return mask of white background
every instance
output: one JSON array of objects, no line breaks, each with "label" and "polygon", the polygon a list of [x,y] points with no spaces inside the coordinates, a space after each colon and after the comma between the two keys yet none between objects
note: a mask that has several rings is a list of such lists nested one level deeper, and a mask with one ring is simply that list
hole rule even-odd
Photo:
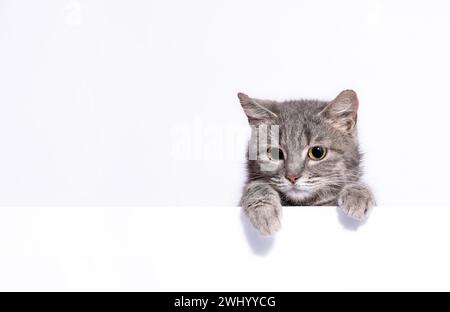
[{"label": "white background", "polygon": [[450,287],[450,256],[448,240],[450,232],[448,207],[428,207],[427,212],[417,207],[382,206],[375,210],[370,219],[363,227],[337,213],[335,207],[285,207],[282,231],[275,238],[261,238],[236,207],[30,207],[0,208],[0,290],[18,290],[153,291],[396,291],[412,290],[417,291],[448,291]]},{"label": "white background", "polygon": [[[360,138],[366,157],[365,165],[366,181],[374,188],[379,204],[412,205],[449,204],[447,177],[450,170],[448,138],[449,126],[448,75],[450,68],[450,4],[445,1],[173,1],[0,1],[0,205],[237,205],[243,181],[245,139],[248,134],[246,119],[235,95],[240,90],[256,97],[280,99],[307,97],[330,100],[344,88],[356,89],[360,98]],[[183,154],[177,146],[190,140],[194,148]],[[241,134],[237,143],[232,143],[237,134]]]},{"label": "white background", "polygon": [[[450,171],[448,135],[450,51],[450,3],[444,1],[134,1],[0,1],[0,206],[0,289],[87,289],[198,290],[246,290],[449,289],[448,246],[448,175]],[[329,100],[348,87],[357,91],[360,99],[359,127],[361,144],[365,153],[365,180],[373,187],[379,206],[367,224],[355,231],[329,207],[317,208],[301,207],[285,209],[284,228],[275,240],[261,241],[239,216],[239,208],[211,206],[237,206],[244,177],[245,141],[249,131],[245,117],[235,95],[240,90],[254,97],[279,99],[314,98]]]}]

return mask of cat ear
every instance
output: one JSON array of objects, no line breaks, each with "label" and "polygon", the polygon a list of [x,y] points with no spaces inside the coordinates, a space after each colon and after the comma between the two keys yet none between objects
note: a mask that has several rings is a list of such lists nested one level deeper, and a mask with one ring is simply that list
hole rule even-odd
[{"label": "cat ear", "polygon": [[344,90],[332,101],[330,102],[320,114],[324,117],[335,127],[343,131],[347,132],[352,131],[355,127],[357,120],[358,100],[356,92],[352,90]]},{"label": "cat ear", "polygon": [[271,120],[277,117],[277,111],[276,102],[268,100],[263,100],[251,98],[247,95],[243,93],[238,93],[238,97],[242,107],[248,119],[250,124],[257,124],[266,123]]}]

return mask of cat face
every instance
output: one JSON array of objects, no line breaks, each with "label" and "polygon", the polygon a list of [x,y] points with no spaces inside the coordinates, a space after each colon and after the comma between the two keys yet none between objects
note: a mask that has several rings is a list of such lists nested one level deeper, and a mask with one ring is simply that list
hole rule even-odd
[{"label": "cat face", "polygon": [[305,100],[282,102],[254,99],[240,93],[238,97],[252,127],[252,137],[249,143],[248,164],[249,180],[263,180],[272,185],[280,194],[285,201],[297,204],[305,203],[316,204],[322,201],[332,200],[344,186],[350,182],[358,180],[360,173],[359,165],[360,161],[356,131],[356,120],[358,105],[358,100],[355,92],[350,90],[342,91],[332,102],[326,102],[311,100]]}]

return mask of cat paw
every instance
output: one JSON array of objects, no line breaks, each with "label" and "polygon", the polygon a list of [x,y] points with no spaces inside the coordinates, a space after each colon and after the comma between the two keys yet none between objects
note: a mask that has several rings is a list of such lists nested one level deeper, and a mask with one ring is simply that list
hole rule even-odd
[{"label": "cat paw", "polygon": [[366,186],[359,184],[353,184],[345,187],[341,192],[338,199],[338,204],[345,214],[350,217],[357,220],[361,221],[367,218],[375,204],[375,201],[371,192]]},{"label": "cat paw", "polygon": [[246,209],[246,213],[249,219],[252,224],[261,234],[265,236],[269,236],[275,234],[281,227],[281,223],[280,221],[282,209],[280,203],[266,204],[268,203],[260,203]]}]

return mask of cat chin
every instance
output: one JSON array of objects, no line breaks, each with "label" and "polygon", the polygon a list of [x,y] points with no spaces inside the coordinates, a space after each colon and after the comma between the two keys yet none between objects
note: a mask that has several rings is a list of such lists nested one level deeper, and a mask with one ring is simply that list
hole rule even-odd
[{"label": "cat chin", "polygon": [[294,188],[284,192],[285,196],[289,198],[289,199],[293,201],[298,202],[304,201],[310,198],[313,194],[313,193],[304,190],[300,190]]}]

